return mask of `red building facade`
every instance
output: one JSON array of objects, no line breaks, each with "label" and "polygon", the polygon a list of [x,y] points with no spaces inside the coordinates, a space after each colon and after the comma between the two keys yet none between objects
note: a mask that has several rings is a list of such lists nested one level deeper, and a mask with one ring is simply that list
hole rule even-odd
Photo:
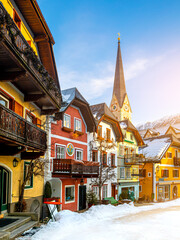
[{"label": "red building facade", "polygon": [[[88,147],[88,143],[87,132],[93,132],[95,129],[95,123],[89,105],[76,88],[62,91],[62,96],[64,96],[64,100],[63,100],[65,107],[63,106],[60,111],[56,116],[56,121],[51,122],[51,133],[50,137],[51,141],[51,166],[52,178],[60,180],[60,197],[62,204],[62,210],[69,209],[67,210],[77,211],[86,208],[86,188],[87,178],[98,176],[98,167],[97,163],[88,162],[87,155]],[[69,97],[67,100],[66,96]]]}]

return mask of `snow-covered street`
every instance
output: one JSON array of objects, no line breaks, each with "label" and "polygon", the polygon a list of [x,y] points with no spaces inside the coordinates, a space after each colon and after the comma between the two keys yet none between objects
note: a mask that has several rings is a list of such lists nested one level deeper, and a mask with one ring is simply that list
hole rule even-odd
[{"label": "snow-covered street", "polygon": [[51,239],[56,240],[95,240],[109,240],[113,239],[130,240],[159,240],[180,239],[179,217],[180,215],[180,199],[163,203],[158,203],[146,206],[136,207],[133,204],[129,205],[122,205],[116,206],[108,205],[94,206],[84,213],[77,213],[69,211],[63,211],[57,214],[58,220],[57,222],[52,222],[45,226],[31,238],[30,237],[22,238],[24,240],[30,239],[35,240],[47,240]]}]

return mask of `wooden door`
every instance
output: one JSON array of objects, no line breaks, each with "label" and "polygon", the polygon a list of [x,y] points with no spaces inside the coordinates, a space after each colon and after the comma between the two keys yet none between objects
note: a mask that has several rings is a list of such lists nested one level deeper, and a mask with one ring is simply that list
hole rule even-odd
[{"label": "wooden door", "polygon": [[9,180],[9,176],[8,171],[1,167],[0,168],[0,211],[2,211],[7,210],[8,204],[8,190]]},{"label": "wooden door", "polygon": [[111,186],[111,193],[112,197],[114,197],[115,200],[116,191],[116,187],[113,183]]},{"label": "wooden door", "polygon": [[86,208],[86,187],[84,184],[83,186],[79,186],[79,210],[87,209]]}]

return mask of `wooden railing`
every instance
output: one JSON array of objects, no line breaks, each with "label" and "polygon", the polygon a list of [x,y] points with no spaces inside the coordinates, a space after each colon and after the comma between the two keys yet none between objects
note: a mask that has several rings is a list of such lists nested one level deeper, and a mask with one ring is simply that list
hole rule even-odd
[{"label": "wooden railing", "polygon": [[29,69],[41,86],[42,87],[47,88],[49,93],[58,103],[59,104],[61,100],[61,96],[59,90],[56,85],[55,82],[44,67],[39,59],[33,50],[25,39],[21,32],[11,17],[3,6],[1,2],[0,3],[0,36],[6,40],[13,50],[14,49],[18,54],[18,58],[21,58],[23,62],[27,65]]},{"label": "wooden railing", "polygon": [[69,175],[83,177],[87,177],[85,178],[92,177],[98,177],[99,173],[99,166],[95,165],[93,165],[93,162],[86,162],[90,165],[86,165],[79,163],[74,163],[76,162],[72,159],[53,159],[53,174],[60,175],[64,174],[65,175]]},{"label": "wooden railing", "polygon": [[6,138],[12,141],[15,141],[24,145],[35,148],[35,149],[39,149],[43,151],[47,149],[46,142],[46,132],[41,129],[35,125],[29,122],[15,113],[11,110],[7,108],[0,104],[0,137]]},{"label": "wooden railing", "polygon": [[127,154],[129,155],[125,155],[124,158],[124,164],[128,165],[137,164],[142,161],[142,156],[139,154]]},{"label": "wooden railing", "polygon": [[180,166],[180,158],[175,157],[173,158],[174,162],[174,166]]}]

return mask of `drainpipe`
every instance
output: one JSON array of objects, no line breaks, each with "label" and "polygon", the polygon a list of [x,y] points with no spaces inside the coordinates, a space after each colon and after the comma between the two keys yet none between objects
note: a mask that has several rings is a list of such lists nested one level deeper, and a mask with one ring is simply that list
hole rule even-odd
[{"label": "drainpipe", "polygon": [[154,163],[153,164],[153,176],[152,180],[154,180],[152,182],[153,186],[154,200],[156,203],[156,167]]}]

